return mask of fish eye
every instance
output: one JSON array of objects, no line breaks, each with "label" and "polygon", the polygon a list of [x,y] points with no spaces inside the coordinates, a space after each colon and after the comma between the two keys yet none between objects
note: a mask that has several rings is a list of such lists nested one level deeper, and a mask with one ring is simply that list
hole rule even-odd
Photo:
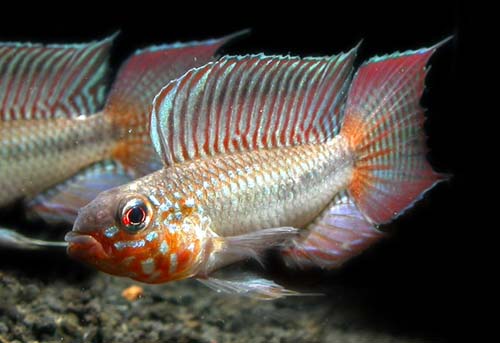
[{"label": "fish eye", "polygon": [[119,210],[117,214],[117,222],[119,222],[119,226],[128,232],[132,234],[136,233],[140,231],[146,227],[149,222],[151,215],[151,211],[145,200],[138,197],[134,197],[123,202],[121,206],[119,206]]}]

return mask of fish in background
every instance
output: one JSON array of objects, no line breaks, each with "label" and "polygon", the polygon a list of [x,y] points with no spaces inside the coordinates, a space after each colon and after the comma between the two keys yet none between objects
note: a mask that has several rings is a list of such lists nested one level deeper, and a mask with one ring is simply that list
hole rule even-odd
[{"label": "fish in background", "polygon": [[[243,33],[239,32],[222,38],[149,47],[135,52],[122,66],[108,94],[106,90],[109,51],[115,36],[85,44],[61,45],[46,45],[27,43],[0,43],[0,188],[0,208],[24,198],[30,209],[50,222],[65,221],[72,224],[78,210],[102,191],[124,183],[159,169],[162,165],[152,148],[148,134],[149,116],[153,98],[166,83],[177,78],[193,67],[201,66],[211,60],[221,46]],[[9,246],[30,247],[44,242],[32,240],[8,229],[0,229],[0,241]]]},{"label": "fish in background", "polygon": [[287,265],[303,268],[315,266],[327,269],[336,268],[385,236],[376,228],[395,219],[444,177],[433,171],[426,159],[425,136],[423,130],[424,112],[419,103],[424,87],[427,61],[443,42],[432,47],[371,58],[360,66],[352,78],[356,49],[330,57],[308,58],[257,55],[228,56],[194,69],[165,86],[155,98],[152,110],[150,132],[153,146],[165,165],[162,169],[132,182],[104,192],[80,211],[73,228],[66,236],[69,254],[107,273],[131,278],[145,283],[160,283],[194,277],[217,291],[267,299],[297,294],[271,281],[246,273],[235,278],[217,277],[217,271],[230,264],[249,258],[261,260],[263,252],[272,248],[279,249]]}]

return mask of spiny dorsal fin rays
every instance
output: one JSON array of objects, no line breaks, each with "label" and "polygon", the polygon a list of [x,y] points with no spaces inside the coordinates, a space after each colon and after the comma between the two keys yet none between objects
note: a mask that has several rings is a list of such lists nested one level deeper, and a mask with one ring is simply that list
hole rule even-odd
[{"label": "spiny dorsal fin rays", "polygon": [[219,38],[202,41],[183,42],[149,47],[135,52],[122,66],[111,89],[106,105],[106,112],[110,112],[126,121],[126,125],[130,126],[130,113],[135,113],[141,127],[145,127],[143,120],[147,120],[151,110],[151,101],[165,84],[181,76],[192,68],[201,66],[214,59],[214,55],[223,45],[247,33],[246,30]]},{"label": "spiny dorsal fin rays", "polygon": [[165,84],[181,76],[192,68],[201,66],[214,59],[214,56],[221,47],[230,41],[243,35],[247,31],[242,31],[221,38],[202,41],[155,46],[138,51],[124,63],[111,90],[104,110],[105,114],[111,117],[115,127],[121,129],[121,140],[114,149],[113,157],[135,176],[142,176],[155,170],[162,165],[149,142],[148,128],[152,99]]},{"label": "spiny dorsal fin rays", "polygon": [[95,113],[102,108],[105,97],[109,50],[116,34],[102,40],[83,44],[61,45],[48,45],[25,43],[0,43],[0,120],[62,118],[66,118]]},{"label": "spiny dorsal fin rays", "polygon": [[154,147],[167,165],[229,152],[237,152],[313,143],[324,142],[338,134],[341,121],[341,108],[344,102],[356,52],[356,47],[348,52],[329,57],[307,58],[284,56],[249,55],[245,56],[225,56],[219,60],[191,70],[183,76],[165,86],[153,101],[150,133]]}]

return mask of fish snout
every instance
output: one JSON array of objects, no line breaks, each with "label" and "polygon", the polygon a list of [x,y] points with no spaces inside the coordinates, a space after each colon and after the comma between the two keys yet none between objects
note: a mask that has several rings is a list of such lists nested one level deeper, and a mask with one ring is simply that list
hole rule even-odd
[{"label": "fish snout", "polygon": [[97,233],[106,228],[108,224],[114,220],[107,208],[98,203],[92,203],[80,209],[77,217],[74,223],[72,231],[68,232],[65,237],[65,241],[68,242],[68,254],[73,257],[79,260],[87,261],[91,263],[96,259],[101,260],[108,259],[109,255],[99,240]]},{"label": "fish snout", "polygon": [[89,233],[105,228],[114,224],[114,217],[111,210],[101,203],[96,203],[92,202],[78,211],[77,217],[74,223],[72,231],[82,233]]},{"label": "fish snout", "polygon": [[84,208],[83,208],[78,211],[78,215],[73,225],[73,229],[72,230],[76,232],[87,233],[91,232],[96,230],[98,224],[96,216],[90,211],[85,211],[86,207]]}]

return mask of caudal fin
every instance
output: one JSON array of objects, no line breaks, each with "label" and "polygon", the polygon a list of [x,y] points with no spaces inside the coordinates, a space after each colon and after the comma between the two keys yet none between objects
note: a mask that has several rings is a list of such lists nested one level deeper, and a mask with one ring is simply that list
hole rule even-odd
[{"label": "caudal fin", "polygon": [[344,111],[344,120],[340,134],[346,138],[355,154],[355,171],[348,193],[337,195],[329,206],[308,226],[305,238],[282,250],[283,257],[287,265],[301,267],[318,266],[324,268],[335,268],[360,253],[383,237],[383,233],[376,229],[377,224],[388,222],[415,202],[427,190],[440,180],[440,175],[434,172],[426,159],[425,135],[423,131],[424,113],[419,103],[424,87],[427,61],[442,42],[434,47],[373,58],[360,67],[352,82]]},{"label": "caudal fin", "polygon": [[372,58],[361,66],[356,75],[349,91],[341,134],[349,140],[351,147],[356,153],[355,172],[349,191],[360,211],[376,225],[387,222],[409,207],[437,182],[441,179],[440,175],[434,172],[426,159],[425,135],[423,131],[424,112],[419,102],[423,91],[426,74],[426,64],[433,53],[443,42],[429,48]]}]

